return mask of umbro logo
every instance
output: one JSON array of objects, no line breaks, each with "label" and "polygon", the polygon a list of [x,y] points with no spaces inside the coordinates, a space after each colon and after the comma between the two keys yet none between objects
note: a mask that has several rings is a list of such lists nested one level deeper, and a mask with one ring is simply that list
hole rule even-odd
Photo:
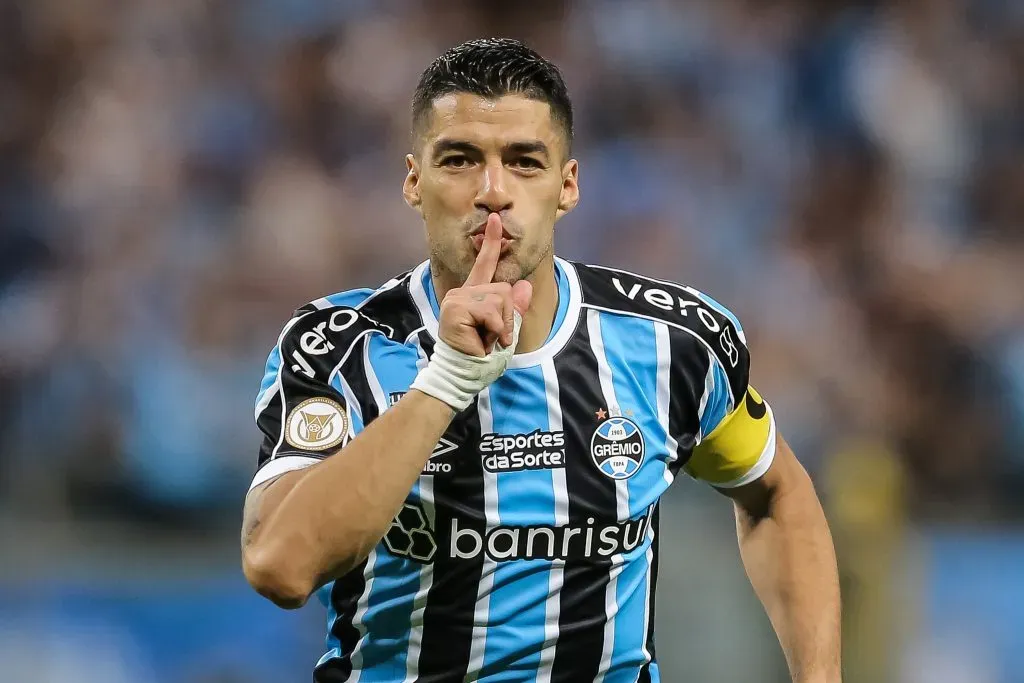
[{"label": "umbro logo", "polygon": [[454,451],[458,449],[458,445],[447,439],[442,436],[434,448],[430,457],[424,467],[421,473],[425,475],[444,474],[452,473],[452,464],[446,456]]},{"label": "umbro logo", "polygon": [[[448,474],[453,471],[453,466],[450,460],[447,456],[458,449],[458,444],[442,436],[434,448],[429,459],[421,471],[421,475],[427,475]],[[389,407],[395,405],[407,392],[392,392],[388,394],[388,399]]]}]

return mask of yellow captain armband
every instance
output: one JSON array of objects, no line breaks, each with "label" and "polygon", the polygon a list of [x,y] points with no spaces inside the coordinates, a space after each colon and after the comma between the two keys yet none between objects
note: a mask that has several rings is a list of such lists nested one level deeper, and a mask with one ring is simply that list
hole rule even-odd
[{"label": "yellow captain armband", "polygon": [[691,457],[684,468],[691,476],[721,488],[732,488],[752,482],[761,476],[769,469],[775,453],[776,431],[774,418],[771,408],[752,387],[748,386],[747,392],[731,413],[727,415],[711,433],[706,435],[694,449]]}]

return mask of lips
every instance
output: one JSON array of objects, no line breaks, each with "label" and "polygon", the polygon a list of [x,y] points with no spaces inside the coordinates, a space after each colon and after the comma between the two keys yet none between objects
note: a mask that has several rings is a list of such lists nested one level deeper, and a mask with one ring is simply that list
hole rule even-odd
[{"label": "lips", "polygon": [[[481,231],[470,236],[471,241],[473,245],[474,251],[479,252],[484,242],[485,238]],[[501,253],[505,253],[510,249],[511,245],[514,240],[506,237],[502,237],[501,242]]]},{"label": "lips", "polygon": [[[485,231],[486,223],[477,227],[470,235],[471,237],[475,237],[483,235]],[[502,230],[502,238],[508,240],[514,239],[514,236],[510,233],[503,227]]]}]

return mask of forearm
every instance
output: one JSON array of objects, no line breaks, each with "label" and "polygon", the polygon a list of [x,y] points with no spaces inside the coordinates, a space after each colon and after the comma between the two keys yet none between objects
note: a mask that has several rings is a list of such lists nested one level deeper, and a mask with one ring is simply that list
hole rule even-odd
[{"label": "forearm", "polygon": [[[442,402],[416,391],[410,391],[400,402],[380,416],[339,453],[295,475],[296,483],[276,489],[273,481],[258,501],[256,510],[248,511],[243,541],[244,564],[251,583],[282,595],[274,601],[287,607],[302,603],[316,586],[343,575],[360,562],[380,540],[414,484],[428,458],[453,417],[455,412]],[[272,580],[258,575],[272,572]]]},{"label": "forearm", "polygon": [[771,496],[762,515],[736,505],[737,527],[742,559],[754,589],[764,605],[782,646],[794,681],[798,683],[837,683],[841,680],[840,663],[840,597],[836,561],[832,540],[824,514],[809,478],[798,464],[799,471],[787,479],[790,485]]}]

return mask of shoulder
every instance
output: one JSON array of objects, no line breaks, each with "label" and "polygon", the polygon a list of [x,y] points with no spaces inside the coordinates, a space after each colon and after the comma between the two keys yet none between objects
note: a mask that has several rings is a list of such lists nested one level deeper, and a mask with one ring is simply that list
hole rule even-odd
[{"label": "shoulder", "polygon": [[727,330],[739,343],[745,343],[742,325],[734,313],[707,294],[687,284],[655,278],[620,269],[597,265],[574,264],[580,280],[583,306],[622,315],[642,317],[662,322],[672,327],[699,335],[703,338],[720,335]]},{"label": "shoulder", "polygon": [[294,336],[313,329],[327,329],[335,333],[350,331],[357,332],[369,328],[373,328],[385,333],[389,338],[403,338],[422,324],[410,294],[409,284],[412,271],[407,271],[392,278],[376,288],[358,288],[327,295],[308,302],[294,311],[292,317],[285,325],[283,336]]},{"label": "shoulder", "polygon": [[408,273],[403,273],[375,289],[366,288],[352,289],[317,298],[296,309],[281,331],[276,350],[284,359],[294,365],[293,369],[311,377],[318,376],[344,362],[357,342],[372,333],[380,334],[388,339],[402,343],[419,321],[410,302],[408,292]]},{"label": "shoulder", "polygon": [[573,263],[581,283],[582,306],[616,315],[644,318],[665,324],[673,337],[679,338],[680,343],[673,345],[673,353],[710,352],[729,374],[745,374],[747,363],[746,341],[742,325],[734,313],[707,294],[689,285],[604,266]]}]

